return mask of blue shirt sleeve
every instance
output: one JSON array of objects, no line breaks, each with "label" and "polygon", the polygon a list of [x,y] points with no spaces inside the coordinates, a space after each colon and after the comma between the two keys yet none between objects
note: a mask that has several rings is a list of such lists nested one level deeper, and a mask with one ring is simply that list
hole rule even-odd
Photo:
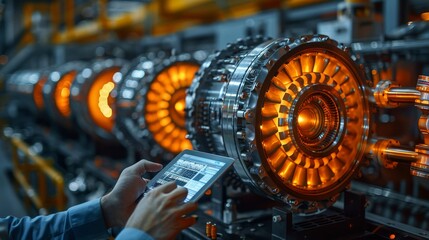
[{"label": "blue shirt sleeve", "polygon": [[100,199],[97,199],[72,207],[66,211],[46,216],[39,216],[34,218],[26,217],[21,218],[9,217],[0,219],[0,225],[5,226],[1,231],[6,231],[6,235],[10,239],[52,239],[56,240],[81,239],[107,239],[109,235],[108,235],[101,210]]},{"label": "blue shirt sleeve", "polygon": [[133,228],[124,228],[116,238],[115,240],[138,240],[154,240],[151,236],[144,232],[140,230]]}]

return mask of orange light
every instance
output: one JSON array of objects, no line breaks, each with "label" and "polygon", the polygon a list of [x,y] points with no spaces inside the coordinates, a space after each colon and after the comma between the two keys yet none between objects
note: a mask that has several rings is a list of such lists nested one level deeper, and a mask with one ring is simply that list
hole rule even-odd
[{"label": "orange light", "polygon": [[[328,189],[346,174],[352,165],[352,160],[347,156],[355,154],[356,148],[350,146],[350,150],[344,151],[343,144],[336,138],[342,134],[339,129],[344,125],[356,131],[353,135],[347,132],[342,140],[348,144],[359,140],[358,136],[362,131],[363,120],[356,117],[356,122],[341,122],[345,115],[350,119],[363,110],[361,105],[356,104],[357,98],[354,90],[359,88],[349,67],[334,56],[328,53],[310,52],[304,54],[296,55],[279,67],[267,90],[262,108],[260,110],[261,121],[259,130],[262,137],[262,147],[267,157],[267,162],[284,184],[297,191]],[[338,102],[344,100],[345,106],[341,108]],[[315,91],[308,91],[306,87],[314,87]],[[350,109],[346,114],[338,109]]]},{"label": "orange light", "polygon": [[114,123],[114,117],[115,113],[112,107],[114,103],[115,99],[111,96],[110,92],[114,89],[115,85],[113,79],[113,75],[118,72],[119,72],[120,68],[118,67],[113,67],[103,71],[96,76],[90,88],[88,95],[88,106],[89,112],[91,117],[98,126],[111,133]]},{"label": "orange light", "polygon": [[210,187],[205,193],[205,195],[210,196],[212,193],[212,191]]},{"label": "orange light", "polygon": [[146,97],[147,101],[145,108],[145,116],[148,129],[153,135],[156,142],[162,147],[170,152],[177,154],[186,149],[192,149],[192,143],[186,138],[185,119],[185,105],[186,91],[191,84],[195,74],[199,68],[199,64],[184,62],[179,62],[168,67],[161,71],[151,84]]},{"label": "orange light", "polygon": [[388,238],[392,240],[396,238],[395,234],[391,234],[388,236],[390,237]]},{"label": "orange light", "polygon": [[110,92],[114,89],[115,85],[113,82],[108,82],[103,85],[99,92],[99,97],[98,106],[101,112],[106,118],[110,118],[111,117],[113,112],[111,107],[110,107],[108,103]]},{"label": "orange light", "polygon": [[70,88],[75,77],[77,73],[76,71],[73,71],[66,73],[58,82],[55,89],[54,94],[55,103],[56,107],[60,114],[64,117],[69,117],[71,113],[70,106]]},{"label": "orange light", "polygon": [[297,123],[298,123],[298,127],[307,132],[307,131],[311,131],[313,129],[317,126],[318,122],[317,114],[315,113],[313,109],[305,108],[307,109],[305,109],[299,113]]},{"label": "orange light", "polygon": [[425,12],[421,14],[421,18],[425,21],[429,21],[429,12]]},{"label": "orange light", "polygon": [[43,87],[47,80],[47,79],[48,78],[44,77],[40,79],[36,84],[33,91],[33,98],[36,106],[38,110],[42,110],[44,107],[43,93],[42,91]]},{"label": "orange light", "polygon": [[175,110],[178,112],[184,112],[185,108],[185,99],[181,100],[183,101],[178,101],[175,105]]}]

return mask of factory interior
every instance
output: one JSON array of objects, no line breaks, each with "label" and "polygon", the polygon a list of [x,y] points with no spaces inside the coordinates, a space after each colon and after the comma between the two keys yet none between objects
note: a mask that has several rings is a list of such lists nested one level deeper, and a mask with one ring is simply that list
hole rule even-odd
[{"label": "factory interior", "polygon": [[[46,215],[101,197],[112,189],[122,170],[143,158],[165,165],[186,149],[234,158],[233,166],[215,182],[198,201],[198,222],[180,233],[176,239],[429,239],[429,0],[419,0],[107,0],[0,0],[0,192],[0,218]],[[144,178],[152,178],[156,174],[146,174]]]}]

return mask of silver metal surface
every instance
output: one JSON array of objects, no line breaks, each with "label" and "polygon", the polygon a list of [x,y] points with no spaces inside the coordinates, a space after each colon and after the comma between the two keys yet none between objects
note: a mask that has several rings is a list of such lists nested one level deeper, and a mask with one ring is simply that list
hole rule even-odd
[{"label": "silver metal surface", "polygon": [[[42,114],[45,109],[44,105],[39,108],[34,98],[34,92],[37,87],[37,84],[40,84],[39,81],[43,81],[47,79],[48,75],[48,71],[40,70],[26,70],[16,72],[10,76],[6,82],[5,87],[6,92],[10,96],[11,102],[8,107],[11,108],[21,108],[25,109],[31,113],[31,114],[38,115]],[[40,88],[40,98],[42,93]],[[10,109],[8,111],[16,111]]]}]

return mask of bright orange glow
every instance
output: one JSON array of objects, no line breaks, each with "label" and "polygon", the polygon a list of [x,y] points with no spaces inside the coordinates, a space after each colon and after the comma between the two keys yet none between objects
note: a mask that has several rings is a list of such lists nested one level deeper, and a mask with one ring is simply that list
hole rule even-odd
[{"label": "bright orange glow", "polygon": [[212,191],[210,187],[205,193],[205,195],[210,196],[212,193]]},{"label": "bright orange glow", "polygon": [[390,234],[389,236],[389,240],[390,239],[392,240],[396,238],[396,235],[394,234]]},{"label": "bright orange glow", "polygon": [[63,117],[69,117],[71,113],[70,106],[70,90],[73,80],[74,80],[77,73],[76,71],[72,71],[67,73],[58,81],[58,82],[54,91],[54,96],[56,108]]},{"label": "bright orange glow", "polygon": [[178,112],[184,112],[185,108],[185,101],[183,98],[183,101],[180,101],[175,104],[175,110]]},{"label": "bright orange glow", "polygon": [[[328,189],[346,174],[353,164],[353,157],[359,149],[354,144],[359,141],[364,131],[362,127],[364,124],[363,119],[358,117],[363,111],[363,106],[359,105],[359,100],[361,96],[357,96],[356,89],[359,89],[358,82],[353,77],[354,75],[349,67],[329,52],[310,52],[294,56],[278,68],[265,95],[264,101],[259,113],[261,117],[260,130],[262,147],[270,167],[285,185],[296,191],[302,191]],[[347,129],[341,142],[335,142],[342,117],[355,120],[349,122],[345,120],[344,124]],[[320,90],[306,92],[310,86],[322,89],[321,85],[326,86],[326,90]],[[339,111],[339,101],[344,101],[343,112]],[[326,129],[333,129],[327,132]]]},{"label": "bright orange glow", "polygon": [[297,123],[298,121],[298,127],[302,129],[304,131],[309,131],[317,126],[318,122],[317,116],[312,109],[308,109],[308,107],[299,113]]},{"label": "bright orange glow", "polygon": [[112,107],[114,103],[115,99],[110,95],[115,86],[113,79],[113,75],[121,69],[118,67],[113,67],[103,71],[96,76],[92,84],[88,94],[88,107],[90,115],[96,124],[100,127],[109,132],[111,132],[113,128],[114,122],[114,115],[115,113]]},{"label": "bright orange glow", "polygon": [[192,143],[186,138],[185,119],[185,105],[186,91],[191,84],[195,74],[199,70],[199,65],[193,63],[183,62],[179,62],[168,67],[160,72],[150,85],[147,95],[147,102],[145,108],[145,115],[149,131],[153,134],[155,141],[161,146],[168,151],[176,154],[186,149],[192,149]]},{"label": "bright orange glow", "polygon": [[429,12],[425,12],[421,14],[421,18],[425,21],[429,21]]},{"label": "bright orange glow", "polygon": [[99,98],[98,105],[101,112],[106,118],[110,118],[111,117],[113,112],[111,107],[109,106],[108,101],[109,96],[112,90],[114,89],[115,85],[113,82],[109,82],[105,84],[104,84],[100,90],[99,93]]},{"label": "bright orange glow", "polygon": [[47,78],[45,77],[43,78],[41,78],[36,84],[33,91],[33,97],[35,104],[38,109],[38,110],[42,110],[44,107],[43,93],[42,91],[43,87],[47,80]]}]

